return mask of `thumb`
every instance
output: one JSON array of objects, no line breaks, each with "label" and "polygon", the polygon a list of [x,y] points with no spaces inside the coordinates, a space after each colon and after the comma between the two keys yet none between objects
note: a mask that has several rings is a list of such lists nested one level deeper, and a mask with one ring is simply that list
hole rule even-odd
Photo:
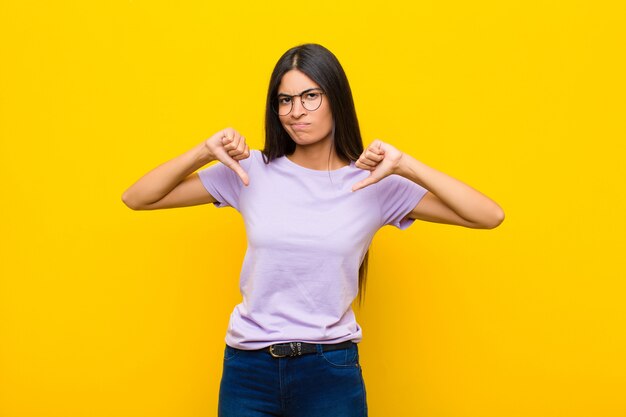
[{"label": "thumb", "polygon": [[372,175],[370,175],[370,176],[363,180],[358,182],[352,186],[352,191],[356,191],[363,188],[373,184],[379,181],[380,180]]},{"label": "thumb", "polygon": [[221,156],[220,160],[222,163],[232,170],[239,176],[245,186],[249,185],[249,178],[247,174],[238,161],[233,159],[226,153]]},{"label": "thumb", "polygon": [[[245,186],[249,185],[249,178],[247,174],[244,170],[239,163],[239,161],[235,160],[222,148],[219,159],[222,163],[231,169],[239,176]],[[221,141],[223,145],[233,139],[232,134],[233,133],[227,132]]]},{"label": "thumb", "polygon": [[245,186],[249,185],[249,178],[247,174],[243,168],[241,166],[238,161],[234,160],[230,157],[228,158],[232,161],[230,162],[224,163],[231,169],[239,176]]}]

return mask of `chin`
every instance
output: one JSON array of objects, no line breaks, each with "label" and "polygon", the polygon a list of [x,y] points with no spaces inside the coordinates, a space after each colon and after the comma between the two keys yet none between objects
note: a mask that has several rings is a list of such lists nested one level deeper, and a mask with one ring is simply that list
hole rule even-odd
[{"label": "chin", "polygon": [[320,140],[302,141],[304,140],[294,140],[295,143],[300,146],[305,146],[314,145],[320,142]]},{"label": "chin", "polygon": [[301,145],[305,145],[314,143],[320,141],[317,139],[310,140],[308,139],[308,135],[304,138],[301,136],[297,136],[294,134],[295,135],[290,135],[291,138],[296,144]]},{"label": "chin", "polygon": [[310,145],[322,142],[329,137],[321,137],[312,133],[308,132],[299,136],[299,137],[294,134],[290,136],[295,143],[299,145]]}]

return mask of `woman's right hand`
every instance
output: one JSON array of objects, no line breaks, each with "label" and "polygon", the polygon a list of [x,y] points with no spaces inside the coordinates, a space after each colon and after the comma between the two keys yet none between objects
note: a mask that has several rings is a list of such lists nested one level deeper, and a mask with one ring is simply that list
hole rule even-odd
[{"label": "woman's right hand", "polygon": [[238,132],[234,129],[229,127],[218,132],[205,141],[205,145],[209,152],[212,160],[218,160],[231,169],[238,175],[246,187],[249,183],[249,179],[247,174],[240,165],[238,161],[248,158],[250,154],[248,146],[245,142],[245,138]]}]

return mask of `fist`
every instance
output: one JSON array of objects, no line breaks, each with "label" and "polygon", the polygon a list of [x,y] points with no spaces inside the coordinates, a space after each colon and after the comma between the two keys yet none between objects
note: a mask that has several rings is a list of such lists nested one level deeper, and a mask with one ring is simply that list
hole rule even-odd
[{"label": "fist", "polygon": [[238,161],[248,158],[250,154],[249,148],[245,141],[244,137],[234,129],[229,127],[218,132],[205,141],[205,145],[208,149],[212,157],[212,160],[218,160],[231,169],[235,171],[245,185],[249,185],[249,179],[247,174],[240,165]]},{"label": "fist", "polygon": [[370,171],[369,177],[353,185],[352,192],[375,183],[381,180],[387,176],[395,173],[399,166],[403,153],[389,144],[385,143],[380,140],[376,139],[364,150],[355,164],[357,168]]}]

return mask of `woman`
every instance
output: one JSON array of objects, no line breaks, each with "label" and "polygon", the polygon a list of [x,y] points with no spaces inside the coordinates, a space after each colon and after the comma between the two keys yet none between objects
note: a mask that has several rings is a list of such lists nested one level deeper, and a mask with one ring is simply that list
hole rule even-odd
[{"label": "woman", "polygon": [[[422,163],[385,142],[376,139],[364,150],[349,83],[339,62],[331,52],[317,44],[302,44],[287,51],[278,61],[271,76],[266,105],[266,135],[264,151],[250,150],[243,136],[233,128],[225,128],[183,154],[151,170],[128,189],[121,199],[134,210],[150,210],[212,203],[217,207],[233,207],[243,215],[248,241],[240,279],[243,300],[232,312],[227,332],[218,410],[221,417],[280,416],[314,417],[367,416],[367,401],[357,345],[363,336],[350,305],[358,295],[363,294],[367,262],[367,250],[376,231],[386,224],[406,230],[416,219],[475,228],[494,228],[504,220],[503,211],[495,202],[469,186]],[[194,172],[211,161],[220,161],[207,168]]]}]

